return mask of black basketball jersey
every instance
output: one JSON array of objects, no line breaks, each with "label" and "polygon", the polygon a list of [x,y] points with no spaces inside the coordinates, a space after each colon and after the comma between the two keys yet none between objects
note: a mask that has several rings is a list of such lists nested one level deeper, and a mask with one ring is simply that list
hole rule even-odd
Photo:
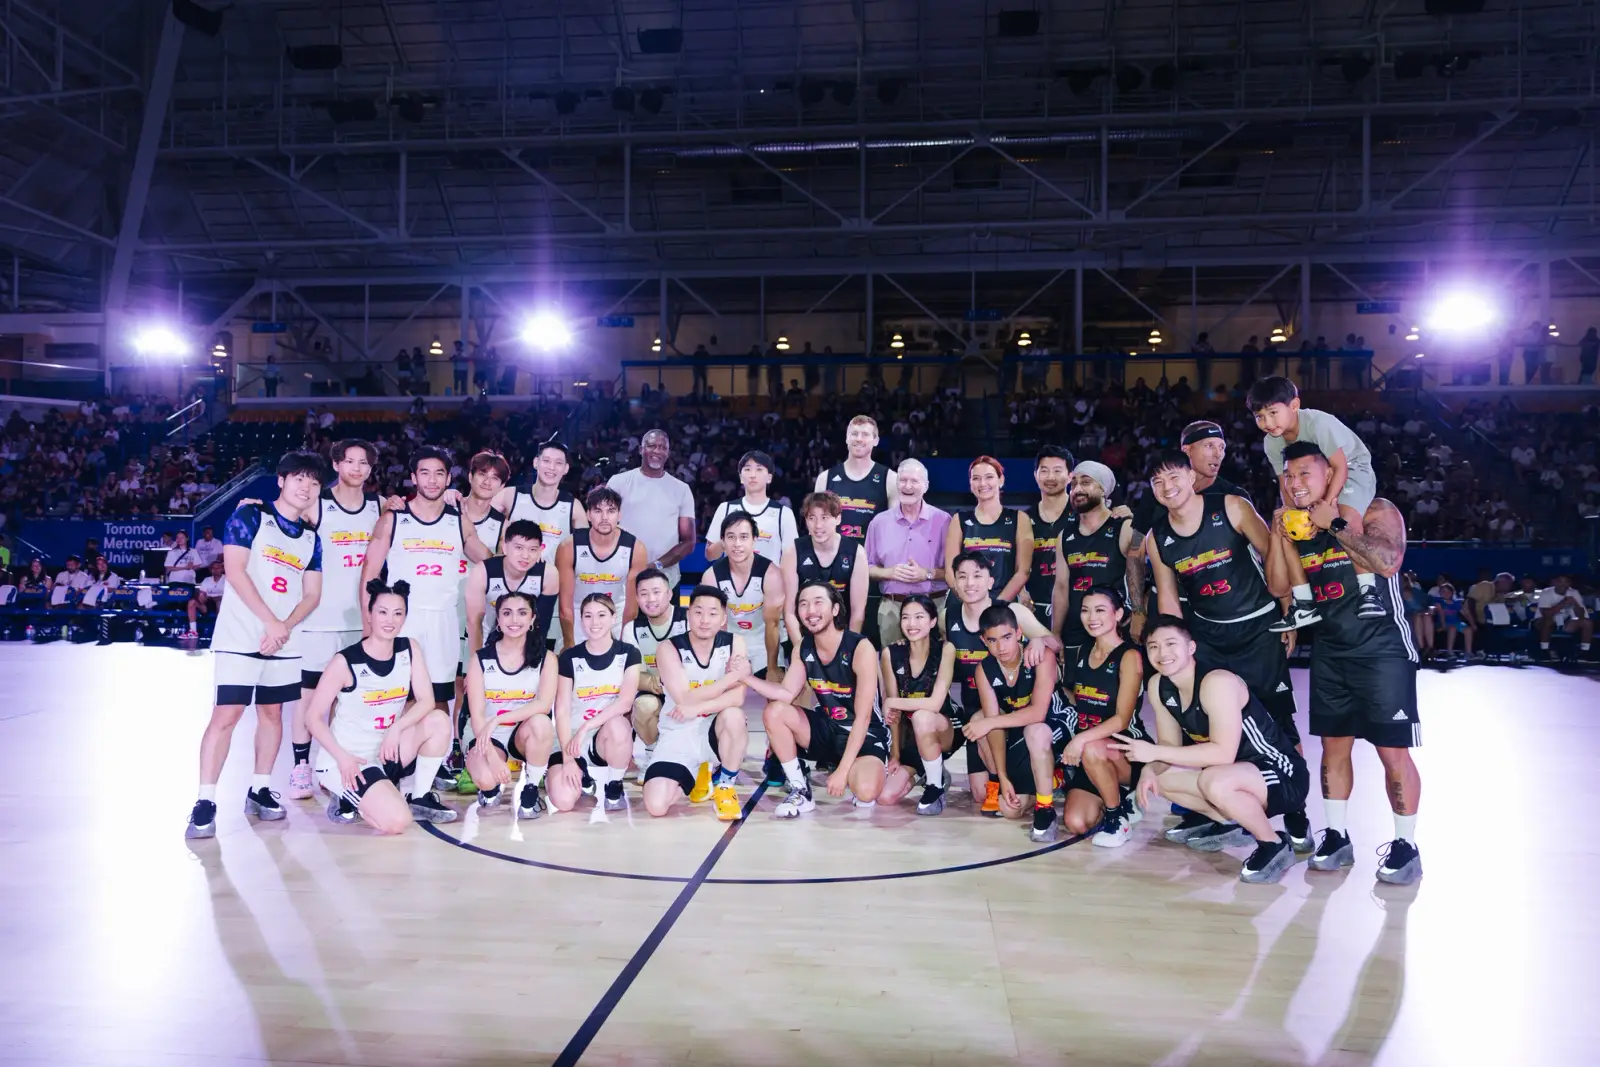
[{"label": "black basketball jersey", "polygon": [[830,467],[826,473],[826,488],[840,497],[841,507],[840,535],[864,542],[867,528],[872,518],[888,509],[887,481],[888,467],[875,462],[866,476],[859,480],[850,478],[842,463]]},{"label": "black basketball jersey", "polygon": [[851,537],[839,537],[839,547],[834,551],[833,560],[825,565],[817,554],[816,545],[812,544],[810,534],[794,539],[794,561],[795,575],[803,586],[808,582],[826,582],[842,593],[850,592],[850,577],[856,568],[856,549],[862,543]]},{"label": "black basketball jersey", "polygon": [[[1121,676],[1121,661],[1128,650],[1139,650],[1132,642],[1123,642],[1097,667],[1090,665],[1094,647],[1092,643],[1079,650],[1072,676],[1072,701],[1077,713],[1076,730],[1091,729],[1116,716]],[[1132,718],[1125,732],[1136,738],[1143,739],[1147,737],[1141,723],[1141,709],[1144,686],[1143,662],[1141,653],[1140,684]]]},{"label": "black basketball jersey", "polygon": [[[997,659],[990,655],[979,665],[996,696],[1000,714],[1007,714],[1025,709],[1032,701],[1037,677],[1037,669],[1027,666],[1025,662],[1019,663],[1014,679],[1008,682],[1003,668]],[[1068,710],[1068,705],[1058,684],[1051,692],[1049,705],[1046,711],[1046,718],[1064,717]],[[1021,734],[1018,730],[1015,737],[1020,738]]]},{"label": "black basketball jersey", "polygon": [[911,659],[911,649],[908,641],[900,641],[892,644],[888,647],[891,671],[894,677],[898,697],[913,699],[924,699],[932,696],[936,685],[943,652],[944,642],[942,638],[931,642],[927,659],[920,672],[914,670]]},{"label": "black basketball jersey", "polygon": [[[1152,528],[1158,516],[1165,513],[1165,509],[1156,499],[1153,493],[1146,492],[1134,509],[1133,521],[1135,534],[1141,537]],[[1238,496],[1250,501],[1250,494],[1226,479],[1219,477],[1203,490],[1198,491],[1204,495],[1213,495],[1217,494]]]},{"label": "black basketball jersey", "polygon": [[[1254,692],[1247,687],[1247,701],[1241,712],[1241,729],[1236,758],[1238,762],[1249,762],[1265,769],[1271,769],[1286,777],[1294,774],[1294,745]],[[1186,706],[1176,684],[1164,676],[1157,676],[1157,700],[1177,721],[1186,736],[1186,743],[1202,743],[1210,740],[1209,718],[1200,702],[1201,684],[1208,673],[1226,668],[1209,668],[1196,666],[1193,693]]]},{"label": "black basketball jersey", "polygon": [[1152,531],[1154,550],[1174,573],[1180,592],[1187,602],[1185,613],[1216,623],[1229,623],[1256,616],[1275,601],[1267,588],[1262,569],[1247,538],[1232,526],[1225,508],[1225,495],[1208,493],[1203,496],[1204,507],[1198,527],[1191,535],[1178,534],[1172,527],[1170,513],[1164,510],[1157,518]]},{"label": "black basketball jersey", "polygon": [[[962,618],[962,602],[952,593],[946,601],[944,628],[946,637],[957,649],[953,683],[959,683],[962,687],[962,703],[969,708],[977,708],[975,673],[980,663],[989,657],[989,653],[976,626],[968,627]],[[994,599],[991,603],[1005,603]]]},{"label": "black basketball jersey", "polygon": [[1056,548],[1059,539],[1076,518],[1069,504],[1054,522],[1046,521],[1040,513],[1040,505],[1036,502],[1026,509],[1032,525],[1033,551],[1031,572],[1026,588],[1035,605],[1047,609],[1051,603],[1056,569]]},{"label": "black basketball jersey", "polygon": [[1376,580],[1376,592],[1388,611],[1384,617],[1364,620],[1357,617],[1359,590],[1354,563],[1332,532],[1322,531],[1308,541],[1297,543],[1299,556],[1322,618],[1315,628],[1313,648],[1314,656],[1401,658],[1416,662],[1418,658],[1400,595],[1398,577]]},{"label": "black basketball jersey", "polygon": [[980,553],[989,560],[994,581],[993,591],[998,594],[1017,572],[1018,511],[1011,508],[1004,508],[995,522],[985,523],[978,519],[974,509],[959,510],[952,520],[961,532],[960,550]]},{"label": "black basketball jersey", "polygon": [[[845,631],[832,660],[824,664],[816,647],[814,635],[808,633],[802,639],[798,655],[802,663],[818,709],[844,729],[851,729],[855,718],[856,679],[853,666],[856,656],[864,651],[870,654],[871,648],[862,635],[853,631]],[[876,696],[872,708],[874,715],[878,714],[879,706]],[[865,651],[860,647],[867,644]]]},{"label": "black basketball jersey", "polygon": [[1063,645],[1082,646],[1092,643],[1092,638],[1083,630],[1080,613],[1082,601],[1087,591],[1096,586],[1109,586],[1127,597],[1126,580],[1127,561],[1121,547],[1121,533],[1130,520],[1108,517],[1095,531],[1086,533],[1080,529],[1081,516],[1074,515],[1071,522],[1061,533],[1062,552],[1069,571],[1070,595],[1061,629]]}]

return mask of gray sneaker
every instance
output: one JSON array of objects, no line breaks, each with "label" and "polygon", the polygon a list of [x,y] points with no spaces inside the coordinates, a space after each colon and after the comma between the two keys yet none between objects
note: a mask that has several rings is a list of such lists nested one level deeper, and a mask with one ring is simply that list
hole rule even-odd
[{"label": "gray sneaker", "polygon": [[605,784],[603,797],[604,811],[617,811],[624,810],[627,806],[627,802],[622,781],[612,781]]},{"label": "gray sneaker", "polygon": [[266,787],[252,792],[247,792],[244,810],[248,816],[253,816],[263,821],[278,821],[286,818],[286,811],[278,802],[278,795]]},{"label": "gray sneaker", "polygon": [[1354,862],[1353,846],[1348,836],[1333,830],[1325,830],[1320,844],[1308,862],[1311,870],[1329,872],[1353,866]]},{"label": "gray sneaker", "polygon": [[342,797],[335,797],[329,804],[326,810],[326,816],[330,822],[340,825],[347,825],[355,823],[359,817],[357,809]]},{"label": "gray sneaker", "polygon": [[935,816],[943,812],[945,808],[945,790],[941,787],[931,785],[926,787],[916,809],[918,815]]},{"label": "gray sneaker", "polygon": [[1419,880],[1423,874],[1419,850],[1409,841],[1397,838],[1378,850],[1382,859],[1376,873],[1378,880],[1388,884],[1409,885]]},{"label": "gray sneaker", "polygon": [[1287,835],[1280,833],[1275,843],[1257,842],[1255,850],[1242,866],[1239,877],[1241,881],[1254,884],[1276,884],[1295,863],[1295,853]]},{"label": "gray sneaker", "polygon": [[1204,852],[1214,852],[1254,842],[1254,836],[1236,824],[1219,824],[1211,833],[1189,837],[1184,843],[1192,849]]},{"label": "gray sneaker", "polygon": [[545,806],[539,792],[538,786],[531,782],[523,784],[520,792],[517,811],[518,818],[522,820],[531,820],[539,818],[544,812]]},{"label": "gray sneaker", "polygon": [[1179,823],[1163,832],[1164,839],[1177,843],[1187,842],[1190,838],[1213,833],[1219,824],[1205,816],[1195,812],[1189,812],[1182,816]]},{"label": "gray sneaker", "polygon": [[1039,843],[1047,843],[1057,841],[1059,834],[1059,822],[1053,807],[1037,807],[1034,813],[1030,830],[1030,837],[1032,841]]},{"label": "gray sneaker", "polygon": [[435,792],[430,792],[409,797],[408,801],[413,817],[419,821],[433,823],[447,823],[455,821],[458,817],[458,812],[442,804]]},{"label": "gray sneaker", "polygon": [[476,802],[480,812],[498,806],[502,798],[502,788],[497,786],[492,790],[480,790],[477,795]]},{"label": "gray sneaker", "polygon": [[214,838],[216,831],[215,819],[217,806],[210,800],[196,800],[185,833],[185,839],[205,839]]}]

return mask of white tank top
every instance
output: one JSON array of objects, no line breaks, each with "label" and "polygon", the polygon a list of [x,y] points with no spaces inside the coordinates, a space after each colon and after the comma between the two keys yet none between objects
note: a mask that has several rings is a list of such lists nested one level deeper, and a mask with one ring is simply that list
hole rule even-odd
[{"label": "white tank top", "polygon": [[641,612],[633,621],[631,628],[632,643],[640,650],[644,667],[653,669],[656,665],[656,655],[659,643],[670,639],[687,632],[687,617],[685,609],[680,605],[674,605],[670,619],[663,633],[658,634],[648,618]]},{"label": "white tank top", "polygon": [[431,523],[422,521],[407,508],[394,514],[393,536],[386,560],[387,581],[391,584],[402,579],[410,584],[409,606],[413,609],[456,612],[460,597],[461,580],[468,567],[464,546],[463,520],[458,509],[446,505],[441,516]]},{"label": "white tank top", "polygon": [[[247,547],[250,553],[247,573],[267,608],[280,620],[287,619],[302,598],[304,574],[322,569],[320,538],[310,525],[291,521],[278,514],[273,504],[243,505],[232,514],[225,528],[224,546]],[[258,655],[265,627],[238,595],[222,598],[211,644],[213,651]],[[281,658],[297,658],[292,654],[278,653]]]},{"label": "white tank top", "polygon": [[618,543],[612,552],[603,559],[596,554],[590,543],[591,530],[586,528],[574,531],[574,583],[572,605],[576,634],[581,633],[581,604],[586,597],[598,593],[609,595],[615,607],[616,617],[612,631],[613,638],[621,640],[622,620],[628,594],[628,577],[631,566],[633,547],[636,540],[633,534],[621,530]]},{"label": "white tank top", "polygon": [[[690,692],[725,678],[732,653],[733,636],[725,631],[716,634],[710,656],[704,664],[700,662],[692,646],[692,638],[687,633],[673,638],[658,650],[659,655],[677,653],[685,671]],[[658,728],[661,735],[696,726],[704,727],[704,719],[678,720],[669,714],[676,705],[669,692],[664,697],[664,702],[658,720]]]},{"label": "white tank top", "polygon": [[764,583],[773,564],[766,558],[758,555],[751,560],[751,571],[748,579],[740,589],[732,575],[731,561],[725,557],[714,561],[710,569],[714,583],[728,598],[728,632],[743,635],[752,670],[759,671],[767,666]]},{"label": "white tank top", "polygon": [[787,545],[793,541],[798,532],[795,520],[786,506],[770,498],[762,510],[754,510],[747,506],[744,497],[721,504],[708,532],[708,540],[721,540],[721,522],[730,514],[747,513],[754,521],[757,529],[755,546],[757,555],[778,564]]},{"label": "white tank top", "polygon": [[536,605],[543,586],[545,564],[541,559],[514,588],[505,577],[505,556],[494,556],[484,562],[486,577],[486,594],[482,630],[483,639],[487,643],[491,634],[497,630],[496,605],[500,597],[511,591],[523,592],[533,597]]},{"label": "white tank top", "polygon": [[581,731],[586,723],[621,694],[626,670],[641,663],[640,653],[635,646],[615,640],[609,651],[600,655],[590,654],[584,642],[560,652],[560,676],[572,679],[572,696],[569,722],[574,733]]},{"label": "white tank top", "polygon": [[377,762],[385,733],[394,723],[410,698],[411,668],[410,640],[400,636],[394,640],[393,656],[385,662],[369,657],[360,641],[340,651],[353,675],[353,684],[339,692],[335,704],[331,727],[337,743],[363,764]]},{"label": "white tank top", "polygon": [[559,492],[555,503],[549,508],[541,507],[532,497],[532,487],[515,491],[510,511],[506,517],[502,529],[515,521],[526,520],[533,521],[540,527],[542,534],[542,559],[549,565],[554,565],[556,552],[561,542],[574,531],[573,517],[576,503],[571,493]]},{"label": "white tank top", "polygon": [[494,729],[501,726],[501,716],[513,713],[537,697],[543,659],[536,663],[526,663],[517,671],[508,671],[502,667],[493,645],[488,645],[476,653],[483,676],[485,699],[485,714]]},{"label": "white tank top", "polygon": [[353,512],[348,511],[335,499],[331,488],[322,491],[317,529],[323,561],[323,583],[319,603],[301,627],[312,632],[359,631],[361,627],[362,570],[368,545],[381,513],[380,502],[375,494],[365,494],[362,506]]}]

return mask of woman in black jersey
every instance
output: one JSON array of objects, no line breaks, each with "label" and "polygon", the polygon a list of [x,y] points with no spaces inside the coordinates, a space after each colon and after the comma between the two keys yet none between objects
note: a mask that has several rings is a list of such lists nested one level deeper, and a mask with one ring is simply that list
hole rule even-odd
[{"label": "woman in black jersey", "polygon": [[537,624],[539,617],[535,594],[514,590],[503,593],[495,604],[495,628],[487,644],[468,659],[465,687],[473,740],[465,761],[477,787],[480,810],[498,805],[502,788],[513,783],[509,760],[522,762],[525,776],[518,797],[518,815],[524,819],[537,818],[544,808],[539,796],[555,736],[551,713],[557,694],[559,673],[555,655],[547,655],[547,634]]},{"label": "woman in black jersey", "polygon": [[944,765],[946,754],[952,754],[966,741],[956,730],[957,719],[950,698],[957,652],[956,646],[945,640],[938,625],[936,606],[930,597],[913,593],[901,603],[900,622],[905,639],[886,648],[882,653],[883,707],[890,734],[889,767],[882,802],[896,804],[910,789],[910,774],[899,763],[906,736],[910,735],[925,773],[926,789],[916,809],[920,815],[937,815],[943,810],[946,785]]},{"label": "woman in black jersey", "polygon": [[[1000,499],[1005,477],[999,460],[989,456],[979,456],[969,465],[969,486],[976,502],[974,508],[957,511],[948,525],[944,558],[952,561],[963,552],[977,552],[989,559],[995,584],[995,600],[1015,601],[1032,573],[1033,535],[1031,521],[1023,511],[1004,507]],[[955,586],[953,565],[947,565],[945,578],[948,585]]]},{"label": "woman in black jersey", "polygon": [[1129,837],[1132,825],[1142,818],[1131,790],[1137,772],[1114,746],[1113,738],[1119,734],[1141,739],[1148,738],[1138,717],[1144,689],[1144,657],[1139,648],[1128,640],[1125,607],[1120,593],[1107,586],[1094,586],[1083,594],[1079,619],[1092,642],[1079,650],[1069,695],[1074,707],[1072,736],[1060,760],[1068,768],[1063,824],[1074,836],[1094,833],[1093,844],[1105,847],[1120,847]]}]

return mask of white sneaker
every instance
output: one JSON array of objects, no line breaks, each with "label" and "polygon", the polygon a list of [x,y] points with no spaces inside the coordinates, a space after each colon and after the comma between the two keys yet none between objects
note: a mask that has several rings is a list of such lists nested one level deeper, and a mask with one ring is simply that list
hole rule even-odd
[{"label": "white sneaker", "polygon": [[809,788],[796,788],[791,786],[784,800],[779,803],[774,811],[774,817],[781,819],[792,819],[815,809],[815,803]]},{"label": "white sneaker", "polygon": [[1118,848],[1123,846],[1131,836],[1131,828],[1128,817],[1124,814],[1118,817],[1115,829],[1110,831],[1103,829],[1092,837],[1091,841],[1093,845],[1106,848]]}]

